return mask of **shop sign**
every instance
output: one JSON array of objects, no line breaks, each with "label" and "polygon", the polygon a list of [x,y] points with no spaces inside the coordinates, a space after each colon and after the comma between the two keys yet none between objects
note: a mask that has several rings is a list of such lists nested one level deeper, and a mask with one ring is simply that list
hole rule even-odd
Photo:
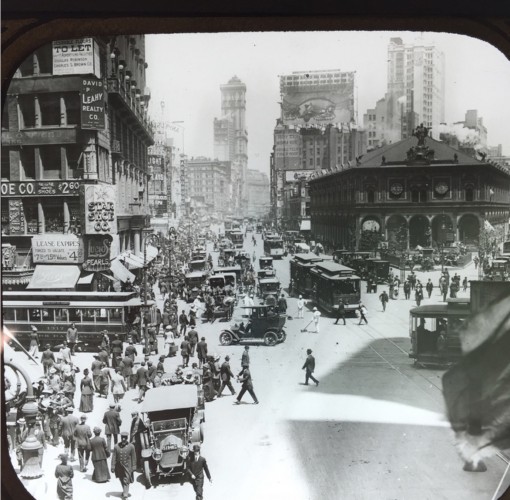
[{"label": "shop sign", "polygon": [[117,234],[117,219],[115,211],[116,190],[116,186],[112,185],[101,185],[88,185],[82,186],[82,191],[83,195],[81,196],[83,220],[82,226],[83,230],[83,234],[89,235],[98,234]]},{"label": "shop sign", "polygon": [[99,48],[94,38],[82,38],[53,41],[53,75],[93,74],[99,78],[101,77]]},{"label": "shop sign", "polygon": [[44,234],[42,235],[34,235],[32,238],[32,247],[33,263],[38,264],[48,263],[55,264],[68,264],[72,263],[77,264],[83,263],[84,259],[84,248],[83,239],[75,235],[55,234]]},{"label": "shop sign", "polygon": [[98,78],[90,77],[82,79],[81,90],[81,129],[105,129],[105,91],[103,81]]},{"label": "shop sign", "polygon": [[91,259],[93,258],[86,259],[81,268],[85,271],[99,272],[100,271],[106,271],[110,270],[111,264],[110,260],[107,256],[107,258],[101,258]]},{"label": "shop sign", "polygon": [[9,235],[21,235],[25,234],[25,217],[23,203],[21,199],[9,199]]},{"label": "shop sign", "polygon": [[7,244],[2,246],[2,271],[13,269],[16,263],[16,246],[11,245]]},{"label": "shop sign", "polygon": [[113,239],[111,235],[93,235],[89,236],[86,236],[86,253],[87,259],[105,258],[109,259],[110,253],[110,249]]},{"label": "shop sign", "polygon": [[78,181],[30,181],[28,182],[2,182],[0,186],[1,195],[5,197],[44,196],[78,195],[80,184]]}]

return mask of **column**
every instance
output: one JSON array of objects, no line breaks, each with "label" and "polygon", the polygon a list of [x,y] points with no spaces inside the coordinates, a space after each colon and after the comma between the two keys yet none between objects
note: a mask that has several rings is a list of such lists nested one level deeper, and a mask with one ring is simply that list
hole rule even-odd
[{"label": "column", "polygon": [[34,96],[34,124],[36,128],[42,127],[41,126],[41,122],[42,124],[41,117],[41,112],[39,100],[37,96]]},{"label": "column", "polygon": [[44,234],[45,232],[45,220],[43,207],[41,202],[39,201],[37,205],[38,207],[38,234]]},{"label": "column", "polygon": [[134,238],[134,251],[135,255],[140,255],[140,230],[136,230],[133,234]]},{"label": "column", "polygon": [[64,201],[63,204],[64,225],[64,234],[68,234],[70,225],[70,213],[68,203],[67,201]]}]

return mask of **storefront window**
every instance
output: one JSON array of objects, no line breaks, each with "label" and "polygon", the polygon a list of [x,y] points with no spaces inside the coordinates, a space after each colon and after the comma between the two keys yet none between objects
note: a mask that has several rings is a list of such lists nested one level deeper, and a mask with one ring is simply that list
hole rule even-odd
[{"label": "storefront window", "polygon": [[44,206],[45,226],[45,231],[48,233],[63,233],[64,229],[64,223],[63,208],[61,203],[56,203],[51,201],[47,201]]},{"label": "storefront window", "polygon": [[38,234],[38,212],[37,205],[32,201],[34,200],[25,199],[23,203],[27,230],[27,234]]}]

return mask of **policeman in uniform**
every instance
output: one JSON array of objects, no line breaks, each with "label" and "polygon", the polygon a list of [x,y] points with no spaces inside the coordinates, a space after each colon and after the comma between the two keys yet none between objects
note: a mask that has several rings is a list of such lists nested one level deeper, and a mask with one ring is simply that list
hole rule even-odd
[{"label": "policeman in uniform", "polygon": [[120,480],[123,490],[121,497],[124,500],[128,498],[129,494],[129,486],[133,481],[133,473],[136,467],[136,454],[134,445],[127,440],[129,436],[128,432],[121,432],[121,442],[115,445],[112,456],[111,467],[111,472]]}]

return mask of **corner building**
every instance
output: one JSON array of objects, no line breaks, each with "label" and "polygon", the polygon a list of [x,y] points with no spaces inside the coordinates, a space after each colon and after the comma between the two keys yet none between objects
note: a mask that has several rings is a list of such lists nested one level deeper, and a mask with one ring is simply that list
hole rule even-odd
[{"label": "corner building", "polygon": [[[110,281],[101,272],[110,271],[110,261],[125,249],[140,254],[142,230],[148,226],[147,209],[147,147],[153,142],[147,114],[148,96],[145,86],[144,36],[130,36],[111,39],[87,38],[57,41],[42,47],[27,58],[18,69],[9,86],[2,114],[1,204],[3,255],[5,250],[10,258],[3,260],[2,286],[7,288],[23,288],[30,283],[38,266],[47,268],[47,272],[58,272],[54,264],[63,264],[61,288],[73,289],[77,282],[68,282],[68,270],[93,273],[87,282],[94,289],[103,289]],[[68,252],[57,251],[56,247],[73,249]]]},{"label": "corner building", "polygon": [[383,147],[365,155],[356,166],[310,179],[311,230],[315,238],[339,248],[357,248],[362,230],[377,228],[387,242],[395,239],[396,232],[404,225],[407,229],[409,249],[420,245],[426,247],[441,241],[441,232],[444,228],[452,235],[452,239],[470,245],[477,245],[480,231],[486,220],[494,227],[498,235],[508,234],[510,187],[510,172],[505,168],[495,164],[482,162],[443,143],[430,138],[426,138],[425,156],[415,157],[417,139],[412,137],[397,143]]}]

